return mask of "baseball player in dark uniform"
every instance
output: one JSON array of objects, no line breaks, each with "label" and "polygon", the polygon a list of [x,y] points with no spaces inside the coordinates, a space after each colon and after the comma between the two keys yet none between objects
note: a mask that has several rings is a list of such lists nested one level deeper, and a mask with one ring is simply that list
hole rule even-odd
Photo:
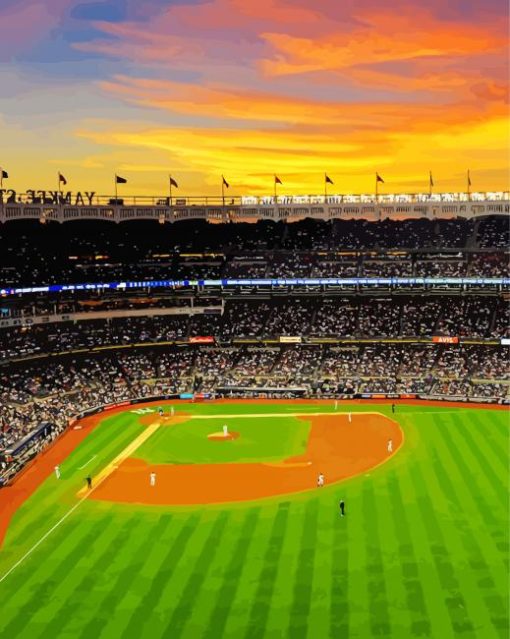
[{"label": "baseball player in dark uniform", "polygon": [[339,501],[340,513],[343,518],[345,515],[345,504],[343,499]]}]

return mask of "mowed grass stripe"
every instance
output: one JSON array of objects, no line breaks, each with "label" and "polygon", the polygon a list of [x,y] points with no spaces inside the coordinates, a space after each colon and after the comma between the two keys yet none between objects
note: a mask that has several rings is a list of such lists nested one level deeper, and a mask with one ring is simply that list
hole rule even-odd
[{"label": "mowed grass stripe", "polygon": [[477,461],[479,466],[486,474],[488,473],[497,486],[504,484],[508,476],[508,460],[506,463],[495,455],[488,441],[487,435],[490,428],[490,421],[487,419],[481,422],[479,421],[473,421],[470,428],[464,428],[462,432],[464,439],[469,447],[473,456]]},{"label": "mowed grass stripe", "polygon": [[75,635],[76,617],[94,593],[94,587],[99,576],[103,574],[108,565],[112,552],[126,536],[135,520],[134,514],[120,525],[111,512],[104,518],[105,525],[98,530],[98,534],[69,572],[56,587],[48,604],[32,617],[32,622],[40,626],[42,632],[32,635],[36,637],[57,637],[61,634]]},{"label": "mowed grass stripe", "polygon": [[147,549],[145,560],[141,565],[136,578],[136,587],[126,592],[124,597],[120,599],[116,607],[112,612],[112,619],[105,636],[121,637],[125,636],[134,637],[140,637],[148,617],[149,612],[155,608],[160,600],[166,584],[182,557],[187,546],[193,539],[195,533],[200,523],[200,513],[192,513],[174,525],[171,531],[168,527],[158,539],[153,539]]},{"label": "mowed grass stripe", "polygon": [[258,580],[258,586],[251,607],[248,621],[245,625],[244,639],[259,639],[265,630],[274,589],[274,584],[287,527],[290,503],[282,501],[279,505],[275,516],[264,556],[264,562]]},{"label": "mowed grass stripe", "polygon": [[311,583],[311,603],[308,618],[308,631],[307,636],[312,639],[318,636],[327,638],[329,633],[329,615],[331,607],[331,582],[330,578],[332,570],[333,560],[334,533],[336,528],[345,530],[340,521],[338,502],[336,495],[337,487],[327,487],[317,491],[318,506],[314,553],[314,568]]},{"label": "mowed grass stripe", "polygon": [[[336,508],[332,508],[332,543],[330,547],[331,557],[331,569],[330,580],[328,584],[328,574],[324,575],[325,582],[329,587],[330,602],[329,609],[329,615],[325,615],[325,621],[329,627],[329,633],[324,633],[324,637],[328,636],[332,639],[350,636],[350,608],[349,585],[350,577],[349,558],[353,543],[349,535],[350,523],[349,516],[340,518],[339,501],[337,498]],[[312,630],[309,634],[309,639],[314,639]]]},{"label": "mowed grass stripe", "polygon": [[401,479],[399,483],[403,503],[408,515],[409,521],[413,522],[412,533],[413,553],[416,558],[419,569],[420,582],[422,586],[433,633],[432,638],[451,639],[456,637],[451,620],[450,613],[443,588],[443,577],[438,569],[432,550],[433,545],[425,523],[429,517],[429,513],[421,498],[423,487],[427,485],[422,480],[416,481],[414,475],[422,471],[418,468],[407,466],[401,470]]},{"label": "mowed grass stripe", "polygon": [[[491,628],[492,623],[490,616],[492,611],[481,604],[482,594],[476,584],[475,575],[471,565],[469,553],[465,554],[465,548],[468,543],[471,547],[477,543],[472,537],[472,531],[461,510],[454,508],[450,524],[451,529],[448,536],[448,547],[444,549],[451,555],[455,554],[455,563],[459,580],[462,585],[463,598],[467,609],[473,622],[476,633],[482,632],[487,639],[497,635],[492,633]],[[436,499],[439,509],[443,503],[443,508],[458,501],[453,486],[449,483],[450,479],[447,473],[437,482]],[[442,530],[446,530],[444,524]]]},{"label": "mowed grass stripe", "polygon": [[[216,547],[211,554],[207,567],[207,578],[203,580],[193,600],[193,610],[184,624],[179,639],[195,639],[203,636],[207,629],[209,619],[218,596],[226,563],[230,560],[230,555],[238,537],[240,524],[244,513],[235,509],[228,513],[227,526],[223,529],[221,537],[210,543],[214,543]],[[189,575],[185,574],[183,581],[187,582]]]},{"label": "mowed grass stripe", "polygon": [[349,628],[355,632],[361,638],[373,636],[370,622],[367,583],[367,569],[368,561],[366,552],[367,548],[364,540],[367,533],[367,523],[364,518],[364,511],[362,505],[362,495],[363,483],[357,481],[353,489],[349,491],[350,498],[345,500],[345,511],[346,515],[344,519],[348,520],[349,539],[350,543],[349,556]]},{"label": "mowed grass stripe", "polygon": [[[164,614],[165,622],[160,636],[182,637],[184,628],[188,622],[192,622],[200,633],[194,631],[194,636],[201,636],[205,622],[203,611],[203,606],[211,596],[211,585],[210,581],[215,559],[219,555],[224,562],[224,552],[230,545],[226,547],[222,543],[225,538],[226,527],[230,520],[229,512],[221,511],[216,515],[214,520],[206,526],[202,525],[206,529],[206,533],[199,543],[195,540],[192,553],[187,553],[183,556],[182,564],[186,569],[186,573],[182,579],[176,579],[173,588],[169,582],[167,589],[167,594],[173,593],[175,605]],[[147,625],[146,631],[140,636],[147,638],[155,636]]]},{"label": "mowed grass stripe", "polygon": [[[418,502],[422,512],[422,520],[429,539],[430,548],[443,591],[444,598],[454,633],[470,639],[477,639],[478,636],[471,612],[479,612],[480,605],[472,601],[469,592],[470,606],[466,602],[466,591],[462,578],[457,573],[455,567],[460,568],[460,564],[457,545],[452,537],[453,527],[443,516],[441,525],[436,514],[436,509],[441,499],[441,492],[433,473],[431,473],[429,464],[420,460],[414,465],[413,472],[411,476],[419,494]],[[448,504],[441,504],[441,512],[448,512]],[[448,533],[444,532],[447,528]]]},{"label": "mowed grass stripe", "polygon": [[290,611],[290,621],[287,631],[287,635],[298,639],[307,637],[308,619],[312,605],[312,587],[314,571],[314,564],[316,556],[321,551],[316,546],[319,505],[318,497],[308,502],[305,509],[303,526],[299,550],[297,554],[297,569],[294,576],[293,599]]},{"label": "mowed grass stripe", "polygon": [[473,473],[478,468],[491,484],[496,492],[502,497],[502,503],[507,503],[507,491],[505,485],[505,479],[507,476],[507,470],[504,466],[500,466],[498,461],[493,456],[491,452],[487,447],[485,432],[487,429],[487,424],[482,428],[478,428],[472,423],[468,428],[458,417],[452,416],[449,421],[455,425],[461,435],[462,441],[470,454],[466,456],[466,461],[473,460],[475,465],[471,464]]},{"label": "mowed grass stripe", "polygon": [[280,505],[273,502],[261,505],[260,515],[257,520],[246,556],[246,560],[242,566],[239,576],[239,585],[231,602],[228,616],[226,621],[224,633],[224,638],[240,639],[249,624],[251,607],[256,598],[256,594],[260,583],[260,574],[263,569],[268,548],[268,541],[273,533],[275,525],[275,519],[279,511]]},{"label": "mowed grass stripe", "polygon": [[[372,635],[392,637],[392,624],[389,612],[388,595],[385,580],[385,571],[378,530],[378,508],[372,480],[363,483],[362,496],[362,506],[366,529],[365,536],[367,581],[370,624]],[[385,543],[389,543],[389,538]]]},{"label": "mowed grass stripe", "polygon": [[[509,461],[508,459],[509,433],[509,422],[510,414],[506,412],[493,415],[484,414],[477,411],[471,416],[471,420],[476,427],[475,432],[482,432],[484,433],[488,448],[490,447],[491,455],[497,459],[503,469],[507,470]],[[498,425],[502,422],[503,430],[498,429]]]},{"label": "mowed grass stripe", "polygon": [[[120,602],[130,590],[137,587],[139,574],[148,554],[148,550],[153,544],[153,540],[160,540],[171,525],[174,519],[171,514],[161,514],[152,524],[147,517],[140,517],[137,513],[138,523],[131,528],[128,536],[123,543],[112,551],[112,560],[106,569],[107,585],[95,600],[89,601],[85,610],[80,613],[82,620],[81,632],[77,629],[75,636],[80,639],[114,636],[108,634],[109,628],[108,624],[112,622],[112,612],[118,610],[120,615]],[[127,615],[131,614],[128,607],[123,614]]]},{"label": "mowed grass stripe", "polygon": [[[473,501],[474,508],[468,509],[475,515],[474,511],[478,510],[478,516],[482,518],[489,526],[494,525],[500,527],[500,519],[494,511],[494,500],[487,499],[487,494],[491,495],[494,493],[493,488],[485,474],[478,474],[475,479],[472,468],[466,460],[469,456],[464,439],[458,431],[454,431],[454,440],[450,434],[447,427],[437,429],[429,443],[430,448],[435,448],[441,460],[441,477],[448,473],[455,473],[464,484],[470,487],[469,494],[481,497]],[[436,458],[430,454],[431,463]],[[485,493],[485,498],[482,497]]]},{"label": "mowed grass stripe", "polygon": [[51,600],[55,589],[62,580],[73,568],[75,564],[83,555],[84,551],[97,538],[97,526],[108,520],[106,516],[99,520],[75,521],[62,527],[54,537],[51,548],[38,549],[17,573],[12,573],[17,578],[4,582],[0,596],[2,603],[2,614],[0,620],[0,636],[11,637],[32,637],[33,633],[30,624],[31,617]]},{"label": "mowed grass stripe", "polygon": [[244,516],[244,521],[238,523],[239,529],[236,542],[230,548],[229,557],[225,564],[225,570],[222,576],[221,587],[217,590],[217,594],[213,609],[203,629],[203,639],[216,639],[224,636],[224,632],[230,612],[232,603],[238,590],[242,585],[242,573],[254,535],[261,508],[251,508]]},{"label": "mowed grass stripe", "polygon": [[271,597],[268,602],[269,607],[265,625],[261,630],[260,637],[266,637],[270,634],[285,636],[290,622],[291,612],[295,594],[295,576],[299,566],[299,556],[305,523],[306,509],[310,501],[297,498],[290,503],[288,521],[277,567],[275,571]]},{"label": "mowed grass stripe", "polygon": [[420,573],[420,566],[414,546],[414,539],[408,519],[408,509],[405,505],[400,484],[408,480],[404,473],[391,470],[386,477],[388,492],[391,497],[389,503],[389,509],[393,521],[390,533],[397,542],[397,549],[398,565],[400,572],[400,580],[396,580],[396,583],[401,582],[405,591],[405,603],[411,618],[411,625],[409,631],[409,636],[420,636],[425,637],[440,636],[442,628],[436,626],[436,618],[429,613],[426,603],[426,598],[422,584],[426,582],[426,575]]},{"label": "mowed grass stripe", "polygon": [[[409,591],[404,583],[402,563],[404,559],[400,552],[401,546],[398,536],[398,525],[395,519],[395,495],[388,490],[387,475],[390,471],[391,467],[377,474],[369,487],[372,492],[373,508],[374,513],[367,527],[372,531],[371,540],[373,548],[372,555],[377,563],[374,565],[381,571],[380,579],[385,597],[391,631],[389,636],[412,636],[411,628],[416,627],[421,631],[427,626],[423,623],[424,617],[424,611],[418,609],[418,613],[408,604],[414,602],[409,596]],[[373,586],[377,589],[377,582],[374,578]],[[378,630],[373,634],[378,635]]]},{"label": "mowed grass stripe", "polygon": [[[484,601],[492,624],[497,631],[508,627],[508,616],[505,603],[499,593],[504,592],[508,584],[507,576],[500,566],[490,566],[492,552],[487,559],[478,541],[478,534],[469,524],[463,515],[463,508],[458,496],[457,491],[449,474],[445,474],[441,483],[441,488],[446,498],[457,505],[453,515],[454,525],[466,554],[467,562],[470,568],[468,576],[474,579],[473,587],[478,589],[477,597]],[[462,484],[456,483],[460,493]]]}]

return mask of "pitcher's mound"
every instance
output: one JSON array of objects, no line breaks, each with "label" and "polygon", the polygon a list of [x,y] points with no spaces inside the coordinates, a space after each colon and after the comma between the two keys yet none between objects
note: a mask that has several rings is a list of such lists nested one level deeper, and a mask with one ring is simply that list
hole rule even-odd
[{"label": "pitcher's mound", "polygon": [[229,441],[237,439],[239,437],[239,433],[237,432],[231,431],[225,436],[223,432],[218,432],[212,433],[207,436],[209,440],[218,441]]}]

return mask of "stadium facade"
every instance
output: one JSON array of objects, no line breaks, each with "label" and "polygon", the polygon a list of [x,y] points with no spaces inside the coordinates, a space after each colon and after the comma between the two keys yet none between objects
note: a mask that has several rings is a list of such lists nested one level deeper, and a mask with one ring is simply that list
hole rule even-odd
[{"label": "stadium facade", "polygon": [[0,192],[0,222],[23,219],[34,219],[63,222],[74,220],[94,219],[118,222],[140,219],[169,223],[184,220],[203,219],[215,223],[267,220],[290,222],[307,218],[326,220],[354,217],[360,219],[378,220],[388,218],[398,219],[463,217],[470,218],[498,214],[510,214],[510,195],[509,191],[462,193],[355,195],[287,195],[262,197],[248,196],[222,198],[206,197],[182,197],[140,196],[120,197],[99,195],[92,191],[72,192],[33,190],[22,193],[3,188]]}]

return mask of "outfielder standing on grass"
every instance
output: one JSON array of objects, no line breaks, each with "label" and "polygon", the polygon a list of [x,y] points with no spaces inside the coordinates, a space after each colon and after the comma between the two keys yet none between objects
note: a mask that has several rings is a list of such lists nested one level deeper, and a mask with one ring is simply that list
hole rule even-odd
[{"label": "outfielder standing on grass", "polygon": [[86,477],[87,487],[89,490],[92,488],[92,479],[90,475],[89,475]]},{"label": "outfielder standing on grass", "polygon": [[344,517],[345,515],[345,504],[343,498],[341,501],[340,499],[339,505],[340,509],[340,513],[341,517]]},{"label": "outfielder standing on grass", "polygon": [[56,465],[54,468],[56,478],[60,480],[61,474],[59,465]]}]

